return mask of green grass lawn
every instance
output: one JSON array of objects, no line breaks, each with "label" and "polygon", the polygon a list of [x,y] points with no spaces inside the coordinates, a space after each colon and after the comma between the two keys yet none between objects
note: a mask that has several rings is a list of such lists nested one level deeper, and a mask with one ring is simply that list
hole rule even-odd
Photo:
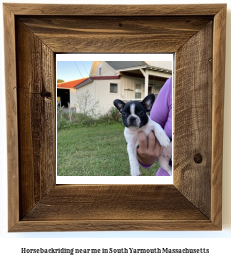
[{"label": "green grass lawn", "polygon": [[[130,169],[126,146],[126,142],[123,134],[124,126],[120,123],[115,123],[113,124],[103,125],[57,130],[57,175],[60,176],[130,176]],[[156,162],[151,168],[147,169],[140,167],[142,176],[154,176],[159,166]]]}]

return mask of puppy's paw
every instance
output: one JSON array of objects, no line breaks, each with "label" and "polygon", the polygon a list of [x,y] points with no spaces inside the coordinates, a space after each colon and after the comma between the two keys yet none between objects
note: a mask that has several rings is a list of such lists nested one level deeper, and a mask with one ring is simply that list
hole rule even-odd
[{"label": "puppy's paw", "polygon": [[137,169],[132,169],[131,172],[131,176],[140,176],[140,172],[139,168]]},{"label": "puppy's paw", "polygon": [[161,146],[166,147],[168,147],[170,143],[170,139],[168,137],[165,133],[164,131],[162,132],[155,133],[156,137],[158,140]]}]

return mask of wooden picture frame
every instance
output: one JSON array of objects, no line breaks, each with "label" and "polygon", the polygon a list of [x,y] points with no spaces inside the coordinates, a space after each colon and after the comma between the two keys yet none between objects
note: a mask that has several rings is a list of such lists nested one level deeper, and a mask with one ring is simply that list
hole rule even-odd
[{"label": "wooden picture frame", "polygon": [[[70,231],[143,230],[222,230],[222,224],[222,161],[225,54],[226,4],[190,5],[77,5],[4,4],[5,71],[7,114],[8,176],[8,209],[9,213],[8,228],[10,232],[35,231]],[[174,185],[56,185],[55,179],[56,163],[56,126],[55,122],[56,106],[55,53],[175,53],[174,98],[174,117]]]}]

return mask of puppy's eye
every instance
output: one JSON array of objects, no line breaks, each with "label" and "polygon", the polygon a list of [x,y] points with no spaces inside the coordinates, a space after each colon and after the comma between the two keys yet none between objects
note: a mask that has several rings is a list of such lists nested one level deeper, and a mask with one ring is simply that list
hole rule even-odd
[{"label": "puppy's eye", "polygon": [[126,113],[124,112],[122,112],[122,116],[126,116]]},{"label": "puppy's eye", "polygon": [[140,113],[139,111],[139,116],[143,116],[144,114],[144,112],[142,110]]}]

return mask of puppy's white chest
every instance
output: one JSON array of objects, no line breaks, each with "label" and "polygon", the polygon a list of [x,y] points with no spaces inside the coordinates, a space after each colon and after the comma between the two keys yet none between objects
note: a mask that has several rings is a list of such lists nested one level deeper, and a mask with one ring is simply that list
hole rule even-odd
[{"label": "puppy's white chest", "polygon": [[[144,132],[147,137],[150,132],[155,130],[155,125],[158,125],[158,124],[154,122],[149,119],[148,124],[147,124],[141,128],[125,128],[124,133],[125,138],[127,143],[129,144],[133,144],[136,148],[139,142],[139,132]],[[158,130],[158,126],[157,127]]]}]

